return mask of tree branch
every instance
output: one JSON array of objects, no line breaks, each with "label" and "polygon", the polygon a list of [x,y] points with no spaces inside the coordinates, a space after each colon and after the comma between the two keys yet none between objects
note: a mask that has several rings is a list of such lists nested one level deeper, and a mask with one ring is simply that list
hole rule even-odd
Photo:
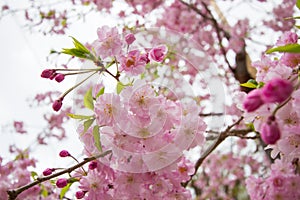
[{"label": "tree branch", "polygon": [[51,175],[39,178],[33,182],[23,186],[17,189],[8,190],[7,193],[9,197],[9,200],[15,200],[19,194],[20,194],[24,191],[36,185],[51,179],[59,176],[63,174],[70,173],[75,170],[81,167],[85,164],[89,162],[112,153],[112,152],[113,151],[109,150],[95,156],[90,157],[86,158],[81,162],[71,167],[56,173]]},{"label": "tree branch", "polygon": [[223,113],[199,113],[199,116],[202,117],[216,116],[221,116],[225,114]]},{"label": "tree branch", "polygon": [[209,155],[211,153],[217,148],[219,144],[221,144],[229,135],[230,137],[230,131],[234,126],[238,124],[242,121],[244,117],[242,116],[234,123],[226,128],[226,130],[225,130],[219,134],[219,136],[215,143],[210,146],[197,161],[195,165],[195,169],[194,173],[190,176],[190,180],[181,184],[183,185],[181,186],[185,187],[187,186],[190,181],[191,181],[193,177],[197,172],[199,168],[203,162]]}]

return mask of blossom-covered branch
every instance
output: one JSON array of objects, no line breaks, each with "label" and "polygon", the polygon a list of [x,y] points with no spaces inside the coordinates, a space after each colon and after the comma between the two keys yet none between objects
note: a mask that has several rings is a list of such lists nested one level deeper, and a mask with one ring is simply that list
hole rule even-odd
[{"label": "blossom-covered branch", "polygon": [[38,177],[34,182],[28,184],[17,189],[8,190],[7,192],[9,196],[9,200],[15,200],[18,196],[20,194],[24,191],[29,189],[36,185],[46,181],[64,174],[70,173],[88,163],[99,158],[104,157],[107,155],[112,153],[111,149],[102,153],[88,158],[83,158],[85,159],[81,162],[73,166],[58,172],[51,175],[42,177]]}]

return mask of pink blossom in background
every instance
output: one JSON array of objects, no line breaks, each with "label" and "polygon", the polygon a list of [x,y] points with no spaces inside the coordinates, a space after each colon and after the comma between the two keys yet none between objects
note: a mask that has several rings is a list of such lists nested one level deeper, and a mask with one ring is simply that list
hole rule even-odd
[{"label": "pink blossom in background", "polygon": [[28,132],[25,130],[24,129],[24,122],[20,121],[14,121],[13,125],[15,129],[15,131],[18,133],[20,133],[23,134]]},{"label": "pink blossom in background", "polygon": [[120,35],[118,32],[117,28],[111,28],[107,26],[103,26],[103,27],[97,29],[98,38],[93,44],[95,50],[98,55],[101,55],[101,58],[104,59],[108,57],[119,56],[121,52],[122,48],[122,43]]}]

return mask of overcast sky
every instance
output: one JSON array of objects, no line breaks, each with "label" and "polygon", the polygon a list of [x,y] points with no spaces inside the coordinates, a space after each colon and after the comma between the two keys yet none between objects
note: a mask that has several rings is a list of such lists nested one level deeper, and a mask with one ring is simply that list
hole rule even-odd
[{"label": "overcast sky", "polygon": [[[44,121],[42,118],[43,112],[53,112],[51,107],[35,108],[30,108],[28,100],[33,98],[38,93],[42,93],[51,90],[63,90],[71,86],[76,82],[73,80],[66,80],[60,84],[55,82],[40,78],[40,72],[46,68],[51,68],[50,64],[46,62],[46,57],[48,56],[51,49],[61,50],[61,48],[65,48],[72,47],[72,42],[69,36],[71,35],[83,42],[90,42],[97,38],[96,30],[104,20],[100,19],[89,20],[89,22],[81,23],[71,28],[67,35],[46,37],[39,33],[27,31],[23,26],[20,19],[16,15],[4,17],[0,22],[0,55],[1,61],[0,84],[0,91],[2,92],[0,100],[0,156],[6,160],[9,159],[8,148],[10,144],[16,143],[18,147],[25,148],[31,146],[35,139],[37,134],[42,130]],[[41,159],[38,165],[39,168],[62,166],[58,157],[58,152],[63,149],[72,149],[75,156],[79,155],[82,149],[76,134],[74,124],[67,132],[69,139],[64,142],[57,143],[56,141],[51,143],[48,147],[34,147],[34,155]],[[29,132],[21,136],[11,132],[11,126],[14,120],[25,122],[25,128]],[[68,97],[65,103],[72,106],[71,96],[68,103]],[[22,4],[18,1],[18,7]],[[16,1],[12,1],[9,3],[16,3]]]}]

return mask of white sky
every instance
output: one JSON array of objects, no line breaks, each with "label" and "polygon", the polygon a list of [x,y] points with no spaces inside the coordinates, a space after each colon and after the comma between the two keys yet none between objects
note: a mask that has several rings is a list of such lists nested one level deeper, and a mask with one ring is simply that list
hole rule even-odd
[{"label": "white sky", "polygon": [[[1,60],[0,85],[0,90],[2,93],[0,100],[0,156],[7,160],[11,158],[8,152],[8,146],[15,143],[20,147],[24,148],[32,146],[37,134],[42,130],[44,122],[42,118],[44,112],[53,112],[51,106],[40,108],[29,108],[28,99],[32,98],[38,93],[42,93],[51,90],[59,90],[63,91],[75,83],[75,79],[67,79],[60,83],[40,78],[40,74],[43,69],[52,67],[46,61],[46,57],[48,56],[51,49],[61,50],[61,48],[65,48],[72,47],[72,41],[69,35],[73,36],[84,43],[93,41],[97,37],[96,30],[102,24],[108,20],[98,19],[91,20],[92,16],[88,18],[89,23],[81,23],[77,26],[70,29],[68,34],[62,36],[46,37],[39,33],[31,33],[22,27],[20,19],[16,16],[8,16],[0,20],[0,56]],[[70,152],[75,156],[79,155],[83,148],[78,139],[75,130],[75,126],[71,125],[67,131],[69,139],[63,142],[56,142],[55,140],[46,147],[34,147],[33,152],[35,157],[39,159],[38,168],[43,169],[47,167],[56,167],[63,166],[62,161],[58,156],[58,152],[63,149],[70,149]],[[29,132],[21,136],[11,132],[11,126],[14,120],[25,122],[25,128]],[[65,98],[64,104],[72,105],[71,96]],[[10,1],[9,5],[18,3],[18,7],[22,3],[15,1]]]}]

